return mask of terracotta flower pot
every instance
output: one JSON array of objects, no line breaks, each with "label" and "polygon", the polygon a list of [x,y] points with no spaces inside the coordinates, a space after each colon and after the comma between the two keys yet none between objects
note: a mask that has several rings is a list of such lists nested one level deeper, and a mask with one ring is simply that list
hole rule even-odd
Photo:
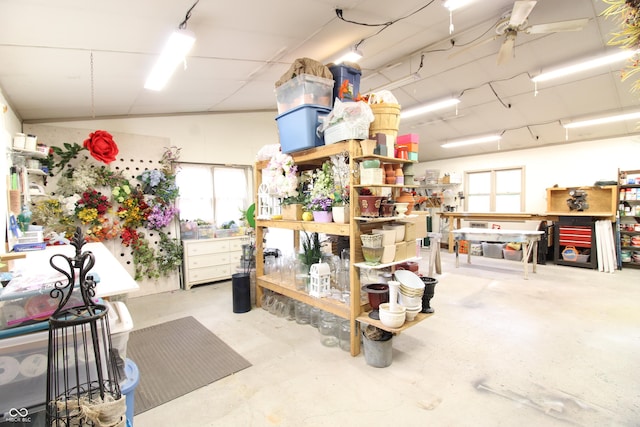
[{"label": "terracotta flower pot", "polygon": [[415,199],[412,193],[408,191],[401,191],[400,197],[396,198],[396,202],[404,203],[408,203],[407,210],[405,213],[407,215],[411,214],[412,211],[414,206],[415,200]]}]

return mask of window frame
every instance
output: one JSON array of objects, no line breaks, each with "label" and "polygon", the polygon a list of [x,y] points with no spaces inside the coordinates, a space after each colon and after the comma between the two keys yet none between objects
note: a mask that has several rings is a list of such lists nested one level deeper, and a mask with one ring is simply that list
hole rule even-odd
[{"label": "window frame", "polygon": [[[469,199],[472,195],[467,191],[470,187],[470,179],[473,174],[488,173],[490,174],[489,212],[490,213],[504,213],[496,211],[496,198],[500,195],[520,195],[520,208],[519,212],[526,212],[526,200],[525,187],[526,167],[522,165],[520,166],[508,166],[474,170],[464,172],[464,191],[465,195],[464,202],[464,210],[468,212],[469,203]],[[502,171],[520,171],[520,193],[497,193],[496,188],[497,182],[496,177],[496,173]],[[511,212],[503,212],[507,214]]]},{"label": "window frame", "polygon": [[[219,168],[242,169],[245,173],[246,185],[246,192],[243,203],[245,211],[254,201],[254,175],[253,166],[210,163],[184,162],[175,162],[176,170],[178,173],[180,169],[191,166],[203,166],[209,169],[210,173],[211,185],[212,190],[211,199],[211,205],[210,205],[213,224],[217,226],[221,224],[216,215],[218,201],[215,194],[215,169]],[[180,220],[194,220],[197,218],[190,218],[185,216],[182,211],[180,196],[178,199],[178,206],[180,209]],[[240,211],[237,216],[240,217]]]}]

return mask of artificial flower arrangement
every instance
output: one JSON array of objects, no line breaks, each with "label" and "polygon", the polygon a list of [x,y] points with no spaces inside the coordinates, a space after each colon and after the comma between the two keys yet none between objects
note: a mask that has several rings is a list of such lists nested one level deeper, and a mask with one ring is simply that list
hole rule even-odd
[{"label": "artificial flower arrangement", "polygon": [[350,173],[347,153],[342,153],[330,157],[332,173],[334,184],[333,198],[334,202],[333,206],[345,206],[349,205],[349,173]]},{"label": "artificial flower arrangement", "polygon": [[309,186],[309,201],[307,205],[307,209],[313,211],[326,211],[330,210],[333,204],[334,190],[334,182],[331,161],[325,161],[320,169],[315,170],[311,175]]},{"label": "artificial flower arrangement", "polygon": [[298,188],[299,184],[298,179],[298,169],[294,162],[293,158],[289,155],[278,151],[270,160],[263,173],[263,181],[267,186],[269,193],[275,196],[283,199],[292,198],[299,196]]},{"label": "artificial flower arrangement", "polygon": [[[182,261],[182,247],[177,239],[169,238],[162,230],[179,214],[174,203],[179,194],[172,168],[172,162],[178,159],[180,149],[172,147],[166,149],[160,162],[161,169],[146,170],[138,178],[140,184],[131,184],[121,172],[115,172],[103,165],[97,167],[91,163],[89,157],[81,158],[80,153],[87,151],[94,160],[108,165],[115,160],[119,150],[111,134],[101,129],[90,134],[82,145],[65,143],[62,147],[51,147],[49,155],[44,162],[52,174],[59,176],[55,192],[56,196],[36,201],[33,210],[33,221],[44,225],[48,235],[56,235],[55,241],[63,240],[60,236],[72,236],[78,223],[84,226],[85,240],[90,241],[102,241],[119,238],[123,246],[131,248],[133,257],[136,281],[145,277],[154,279],[172,272]],[[158,250],[154,249],[142,229],[157,231],[160,238]]]},{"label": "artificial flower arrangement", "polygon": [[307,203],[306,208],[310,211],[330,211],[333,204],[333,200],[329,197],[314,197]]}]

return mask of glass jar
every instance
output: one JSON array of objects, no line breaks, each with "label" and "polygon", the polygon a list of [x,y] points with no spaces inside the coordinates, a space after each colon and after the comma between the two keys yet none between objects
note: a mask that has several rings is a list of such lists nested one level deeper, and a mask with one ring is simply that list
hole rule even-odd
[{"label": "glass jar", "polygon": [[338,323],[336,317],[328,313],[323,315],[320,321],[318,329],[320,333],[321,337],[321,341],[322,345],[329,347],[334,347],[339,344],[338,331]]},{"label": "glass jar", "polygon": [[295,309],[295,303],[296,301],[290,298],[289,299],[287,305],[287,315],[286,317],[288,321],[291,321],[296,320]]},{"label": "glass jar", "polygon": [[310,306],[305,303],[300,301],[296,301],[295,306],[295,311],[296,323],[301,324],[310,324]]},{"label": "glass jar", "polygon": [[309,273],[309,266],[299,261],[296,264],[295,282],[296,290],[301,291],[308,291]]},{"label": "glass jar", "polygon": [[316,307],[311,307],[310,310],[310,325],[316,328],[318,328],[319,327],[319,323],[323,312],[320,308]]},{"label": "glass jar", "polygon": [[274,256],[266,256],[264,260],[264,274],[267,275],[275,274],[276,272],[276,257]]},{"label": "glass jar", "polygon": [[351,340],[351,335],[350,320],[344,320],[340,322],[338,336],[339,334],[339,345],[341,349],[345,351],[350,352],[351,343],[350,338]]}]

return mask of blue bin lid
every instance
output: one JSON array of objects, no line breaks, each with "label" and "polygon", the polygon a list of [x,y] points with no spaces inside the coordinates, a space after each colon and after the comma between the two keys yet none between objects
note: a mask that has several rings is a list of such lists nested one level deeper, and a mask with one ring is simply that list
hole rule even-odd
[{"label": "blue bin lid", "polygon": [[121,393],[126,394],[135,389],[139,382],[139,371],[137,366],[131,359],[127,358],[125,361],[125,369],[124,367],[126,377],[120,384]]}]

